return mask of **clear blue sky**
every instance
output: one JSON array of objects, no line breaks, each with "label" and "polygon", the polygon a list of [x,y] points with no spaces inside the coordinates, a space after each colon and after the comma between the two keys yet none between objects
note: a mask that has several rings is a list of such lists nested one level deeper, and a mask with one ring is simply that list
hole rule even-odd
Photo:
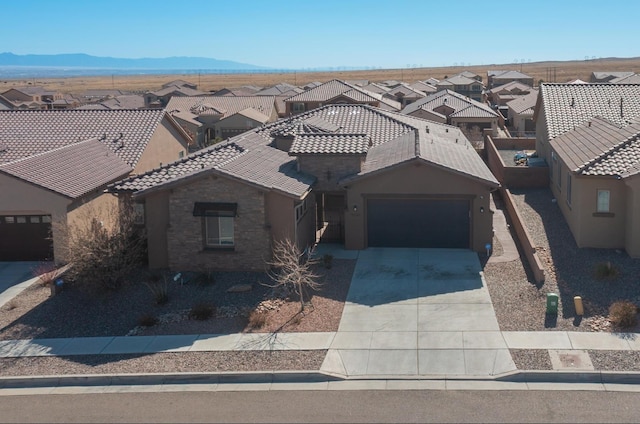
[{"label": "clear blue sky", "polygon": [[91,55],[127,58],[185,56],[196,56],[228,60],[275,68],[302,68],[352,66],[392,68],[416,66],[480,65],[549,60],[583,60],[587,57],[640,57],[639,31],[640,0],[628,0],[612,2],[587,0],[577,2],[562,0],[453,1],[411,0],[191,0],[185,1],[139,0],[1,0],[0,51],[21,54],[87,53]]}]

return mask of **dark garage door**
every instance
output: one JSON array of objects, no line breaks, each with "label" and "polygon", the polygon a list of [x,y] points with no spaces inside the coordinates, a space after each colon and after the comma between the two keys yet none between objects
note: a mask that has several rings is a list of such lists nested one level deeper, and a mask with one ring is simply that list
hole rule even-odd
[{"label": "dark garage door", "polygon": [[414,247],[437,248],[470,248],[470,232],[469,201],[465,200],[402,199],[370,199],[367,203],[367,221],[368,247]]},{"label": "dark garage door", "polygon": [[47,215],[19,215],[15,216],[0,216],[0,261],[32,261],[49,260],[53,258],[53,248],[51,238],[51,216]]}]

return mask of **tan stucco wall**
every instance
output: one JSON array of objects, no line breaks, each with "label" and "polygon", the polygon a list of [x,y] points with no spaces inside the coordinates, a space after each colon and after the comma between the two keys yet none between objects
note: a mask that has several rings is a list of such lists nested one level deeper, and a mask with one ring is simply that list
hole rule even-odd
[{"label": "tan stucco wall", "polygon": [[625,242],[625,248],[628,254],[633,257],[640,257],[640,175],[636,175],[636,176],[625,179],[626,189],[626,201],[627,199]]},{"label": "tan stucco wall", "polygon": [[266,216],[266,221],[271,230],[271,235],[274,242],[288,239],[295,242],[296,234],[294,208],[294,200],[282,194],[274,192],[270,192],[265,196]]},{"label": "tan stucco wall", "polygon": [[145,224],[147,235],[147,243],[149,266],[150,269],[168,268],[169,264],[168,247],[167,232],[170,225],[169,206],[169,191],[165,191],[157,193],[152,193],[144,199],[145,209]]},{"label": "tan stucco wall", "polygon": [[[348,210],[345,214],[345,248],[350,249],[362,249],[367,246],[366,231],[366,197],[377,197],[392,196],[396,197],[422,195],[435,198],[440,197],[466,199],[470,200],[471,210],[471,247],[473,251],[484,252],[486,243],[492,243],[493,232],[492,221],[492,214],[489,207],[489,187],[474,180],[421,162],[414,161],[393,169],[381,174],[357,181],[349,186],[347,192],[347,198]],[[357,205],[357,212],[353,212],[353,205]],[[485,209],[483,213],[479,212],[481,207]]]},{"label": "tan stucco wall", "polygon": [[188,153],[186,142],[180,132],[173,125],[169,123],[165,117],[157,127],[153,135],[136,166],[133,172],[140,174],[165,164],[173,162],[179,159],[180,151],[186,156]]},{"label": "tan stucco wall", "polygon": [[222,130],[238,130],[247,131],[251,129],[256,128],[262,125],[262,123],[253,119],[247,117],[239,114],[235,114],[227,118],[216,122],[214,126],[215,130],[215,137],[222,137]]},{"label": "tan stucco wall", "polygon": [[544,158],[549,165],[551,164],[550,157],[549,141],[548,130],[546,124],[546,114],[545,110],[543,106],[541,106],[536,117],[535,123],[536,133],[536,150],[539,157]]},{"label": "tan stucco wall", "polygon": [[298,169],[302,172],[315,176],[317,180],[313,188],[318,191],[342,191],[342,187],[337,184],[343,178],[360,172],[364,158],[363,156],[349,155],[302,155],[297,157]]},{"label": "tan stucco wall", "polygon": [[314,193],[309,193],[306,198],[307,200],[307,212],[297,224],[297,228],[296,232],[297,236],[297,244],[299,249],[303,250],[308,247],[312,247],[316,241],[316,199]]}]

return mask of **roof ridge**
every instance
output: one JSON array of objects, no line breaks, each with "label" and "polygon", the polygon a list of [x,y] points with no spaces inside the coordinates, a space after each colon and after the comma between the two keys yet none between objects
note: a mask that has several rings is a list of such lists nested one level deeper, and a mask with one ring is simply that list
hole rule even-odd
[{"label": "roof ridge", "polygon": [[71,143],[48,150],[37,153],[30,156],[22,157],[13,161],[0,164],[0,168],[10,165],[20,163],[27,160],[31,160],[35,158],[50,154],[57,152],[83,144],[87,143],[91,141],[96,141],[106,148],[112,153],[117,156],[122,162],[126,163],[123,159],[119,157],[116,153],[111,151],[98,137],[92,137],[90,138]]}]

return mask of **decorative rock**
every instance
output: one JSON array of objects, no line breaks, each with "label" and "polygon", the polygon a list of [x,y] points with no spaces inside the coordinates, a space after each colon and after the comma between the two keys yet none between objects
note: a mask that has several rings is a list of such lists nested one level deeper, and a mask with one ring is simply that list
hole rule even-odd
[{"label": "decorative rock", "polygon": [[252,290],[252,284],[237,284],[233,286],[226,290],[229,293],[237,293],[248,292]]}]

